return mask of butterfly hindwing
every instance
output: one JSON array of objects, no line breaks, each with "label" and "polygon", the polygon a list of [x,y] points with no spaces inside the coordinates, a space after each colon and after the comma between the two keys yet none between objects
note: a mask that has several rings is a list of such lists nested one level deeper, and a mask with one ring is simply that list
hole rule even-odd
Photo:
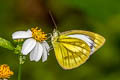
[{"label": "butterfly hindwing", "polygon": [[82,40],[66,36],[62,36],[62,35],[58,37],[57,41],[53,41],[53,45],[55,52],[56,58],[61,67],[65,69],[72,69],[77,67],[84,63],[89,58],[90,54],[90,48],[87,43]]}]

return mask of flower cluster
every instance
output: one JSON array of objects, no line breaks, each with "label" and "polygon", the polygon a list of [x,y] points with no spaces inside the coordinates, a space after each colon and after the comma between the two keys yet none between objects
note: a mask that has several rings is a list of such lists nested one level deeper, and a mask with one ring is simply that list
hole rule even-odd
[{"label": "flower cluster", "polygon": [[[43,29],[38,29],[38,27],[34,28],[33,28],[26,30],[28,31],[18,31],[13,33],[12,36],[13,39],[16,45],[15,47],[10,41],[9,41],[0,37],[0,46],[8,49],[14,51],[15,54],[19,55],[19,67],[18,76],[18,80],[21,80],[21,67],[23,63],[24,63],[26,59],[26,55],[30,54],[30,59],[31,61],[35,61],[38,62],[42,57],[42,62],[46,61],[49,54],[50,47],[47,42],[46,40],[49,38],[47,38],[47,34],[46,34],[41,30]],[[2,65],[0,65],[0,80],[2,79],[3,80],[7,80],[11,77],[10,76],[14,74],[10,69],[10,67],[8,65],[4,64]]]},{"label": "flower cluster", "polygon": [[10,78],[10,76],[14,74],[10,69],[10,67],[8,65],[4,64],[2,65],[0,65],[0,79],[6,79]]},{"label": "flower cluster", "polygon": [[18,31],[14,33],[13,32],[12,38],[16,40],[17,39],[26,39],[24,43],[23,44],[21,52],[23,55],[28,55],[26,54],[30,53],[30,60],[32,61],[36,61],[36,62],[40,60],[42,56],[42,60],[43,62],[47,60],[47,57],[49,53],[48,53],[50,48],[47,42],[45,40],[47,39],[46,35],[47,36],[43,31],[42,33],[42,29],[38,29],[38,27],[36,28],[29,29],[26,31]]}]

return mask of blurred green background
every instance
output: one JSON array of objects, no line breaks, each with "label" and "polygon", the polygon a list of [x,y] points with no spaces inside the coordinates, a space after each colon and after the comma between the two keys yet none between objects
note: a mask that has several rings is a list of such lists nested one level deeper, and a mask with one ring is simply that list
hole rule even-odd
[{"label": "blurred green background", "polygon": [[[71,70],[66,71],[64,70],[59,66],[55,57],[54,51],[51,51],[47,61],[45,63],[39,62],[38,63],[29,61],[29,54],[26,62],[23,66],[22,71],[22,80],[120,80],[120,27],[120,0],[0,0],[0,37],[6,38],[8,40],[12,41],[12,40],[11,36],[13,32],[20,30],[26,30],[30,28],[38,26],[43,29],[44,32],[51,33],[54,28],[54,26],[52,22],[48,13],[49,8],[50,9],[54,15],[58,28],[61,32],[72,29],[87,30],[92,31],[98,33],[102,35],[106,38],[106,42],[104,46],[100,49],[93,55],[90,58],[87,62],[78,68]],[[10,80],[17,80],[18,62],[18,56],[17,56],[10,51],[6,49],[0,47],[0,64],[8,64],[14,72],[14,76],[12,76]]]}]

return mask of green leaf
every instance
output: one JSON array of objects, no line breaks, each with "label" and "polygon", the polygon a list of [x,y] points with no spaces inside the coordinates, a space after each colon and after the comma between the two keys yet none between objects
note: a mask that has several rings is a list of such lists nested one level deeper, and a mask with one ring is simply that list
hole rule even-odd
[{"label": "green leaf", "polygon": [[4,48],[6,48],[10,50],[14,50],[14,47],[11,43],[11,42],[2,38],[0,38],[0,46]]}]

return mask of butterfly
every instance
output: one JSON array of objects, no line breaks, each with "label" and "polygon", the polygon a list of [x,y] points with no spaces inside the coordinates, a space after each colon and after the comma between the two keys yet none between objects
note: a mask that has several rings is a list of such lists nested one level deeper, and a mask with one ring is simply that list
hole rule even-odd
[{"label": "butterfly", "polygon": [[79,67],[81,65],[87,61],[91,55],[101,47],[102,47],[105,42],[105,38],[102,36],[96,33],[82,30],[73,30],[60,33],[58,30],[54,29],[53,34],[51,40],[55,53],[56,58],[59,64],[63,69],[68,70]]}]

